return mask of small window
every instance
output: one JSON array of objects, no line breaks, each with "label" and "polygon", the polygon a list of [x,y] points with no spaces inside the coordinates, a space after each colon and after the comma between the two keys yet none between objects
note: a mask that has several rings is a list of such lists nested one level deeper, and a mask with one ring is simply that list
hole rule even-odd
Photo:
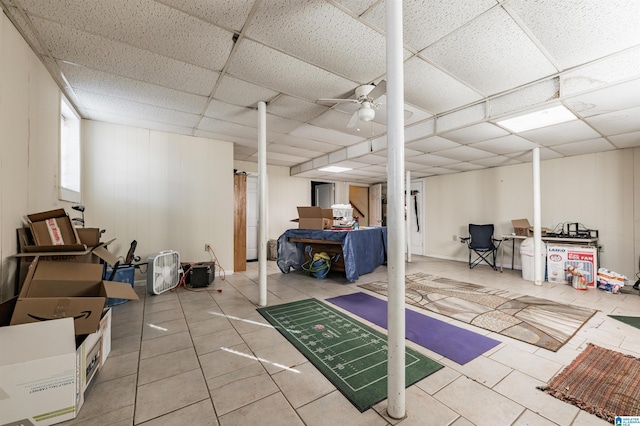
[{"label": "small window", "polygon": [[60,141],[59,182],[59,199],[77,203],[81,202],[81,167],[80,144],[80,118],[73,108],[63,96],[61,101],[60,128]]}]

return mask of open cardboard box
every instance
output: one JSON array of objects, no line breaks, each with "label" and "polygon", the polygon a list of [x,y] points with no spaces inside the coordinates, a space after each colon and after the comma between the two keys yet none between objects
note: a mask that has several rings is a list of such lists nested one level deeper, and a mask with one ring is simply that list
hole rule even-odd
[{"label": "open cardboard box", "polygon": [[[521,219],[512,220],[512,224],[514,228],[515,235],[519,236],[523,236],[532,237],[533,235],[533,228],[530,224],[527,218]],[[543,227],[541,229],[541,235],[544,236],[551,229]]]},{"label": "open cardboard box", "polygon": [[323,209],[323,208],[314,206],[304,207],[297,207],[299,218],[299,229],[315,229],[319,230],[326,229],[330,229],[333,224],[333,209]]},{"label": "open cardboard box", "polygon": [[79,236],[68,215],[63,208],[50,211],[27,215],[25,219],[31,231],[35,246],[27,246],[26,251],[39,252],[60,251],[64,252],[71,251],[82,251],[87,249],[86,245],[82,243]]},{"label": "open cardboard box", "polygon": [[88,386],[102,367],[110,351],[111,337],[111,309],[104,310],[98,330],[94,333],[76,339],[73,318],[68,318],[9,326],[8,322],[15,308],[16,298],[0,304],[0,339],[3,343],[0,347],[0,388],[4,393],[0,401],[1,424],[27,424],[50,425],[76,418],[83,404]]},{"label": "open cardboard box", "polygon": [[11,321],[11,325],[35,322],[70,317],[74,319],[75,335],[90,334],[96,332],[99,326],[101,315],[108,298],[114,298],[132,300],[138,300],[138,296],[130,285],[126,283],[106,281],[102,280],[103,267],[101,264],[68,262],[40,261],[37,257],[29,267],[29,271],[18,297]]}]

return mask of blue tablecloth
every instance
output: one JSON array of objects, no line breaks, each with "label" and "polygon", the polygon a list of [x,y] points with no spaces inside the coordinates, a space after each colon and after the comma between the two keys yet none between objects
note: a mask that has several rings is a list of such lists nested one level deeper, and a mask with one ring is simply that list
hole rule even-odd
[{"label": "blue tablecloth", "polygon": [[371,272],[386,261],[386,250],[387,244],[386,227],[372,227],[363,229],[348,231],[289,229],[279,237],[277,245],[277,263],[279,268],[283,273],[287,273],[292,269],[301,271],[301,265],[306,261],[304,249],[307,244],[291,242],[288,238],[299,238],[328,241],[340,241],[344,259],[346,279],[350,282],[355,282],[360,275]]}]

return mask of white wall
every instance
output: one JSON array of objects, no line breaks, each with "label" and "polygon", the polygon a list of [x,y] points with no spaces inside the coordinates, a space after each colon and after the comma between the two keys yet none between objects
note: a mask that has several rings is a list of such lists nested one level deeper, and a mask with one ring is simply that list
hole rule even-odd
[{"label": "white wall", "polygon": [[[288,229],[297,228],[297,224],[290,220],[298,218],[297,206],[309,206],[311,203],[311,187],[310,180],[306,178],[290,177],[289,167],[273,166],[267,166],[268,184],[268,216],[269,228],[267,233],[269,239],[276,239]],[[257,174],[258,170],[258,164],[240,161],[236,161],[234,166],[237,170],[255,173]]]},{"label": "white wall", "polygon": [[139,242],[135,253],[143,258],[163,250],[175,250],[179,252],[181,260],[187,262],[209,260],[210,256],[204,249],[206,243],[211,245],[221,265],[227,273],[233,272],[233,226],[228,225],[233,223],[233,145],[230,143],[87,120],[83,120],[83,203],[86,207],[85,218],[87,226],[107,229],[102,241],[118,238],[111,251],[125,255],[132,240]]},{"label": "white wall", "polygon": [[[638,188],[640,169],[640,147],[541,162],[541,225],[550,228],[568,222],[578,222],[590,229],[597,229],[604,249],[600,263],[604,267],[626,275],[633,284],[640,253],[640,192]],[[493,223],[496,227],[496,236],[513,232],[511,219],[527,218],[533,223],[532,164],[524,164],[442,176],[425,178],[425,255],[467,261],[468,253],[466,246],[454,240],[453,236],[466,236],[468,223]],[[505,246],[505,263],[510,263],[511,242]],[[520,265],[520,255],[516,244],[516,265]]]},{"label": "white wall", "polygon": [[60,91],[46,69],[4,14],[0,14],[0,239],[0,302],[14,296],[14,283],[17,261],[12,257],[16,252],[16,228],[22,227],[24,215],[60,207],[69,207],[68,203],[58,201],[58,144]]}]

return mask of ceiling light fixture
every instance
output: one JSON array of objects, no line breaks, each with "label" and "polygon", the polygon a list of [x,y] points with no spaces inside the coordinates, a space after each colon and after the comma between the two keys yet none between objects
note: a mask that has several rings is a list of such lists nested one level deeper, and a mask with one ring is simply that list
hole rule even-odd
[{"label": "ceiling light fixture", "polygon": [[523,132],[529,130],[536,129],[575,120],[578,120],[575,114],[562,105],[557,106],[504,120],[497,121],[497,124],[515,133]]},{"label": "ceiling light fixture", "polygon": [[320,168],[317,170],[322,171],[323,171],[335,173],[340,173],[346,171],[353,170],[350,168],[335,166],[329,166],[327,167]]},{"label": "ceiling light fixture", "polygon": [[372,120],[375,116],[375,111],[372,107],[370,102],[363,102],[361,107],[358,111],[358,117],[360,121],[368,122]]}]

